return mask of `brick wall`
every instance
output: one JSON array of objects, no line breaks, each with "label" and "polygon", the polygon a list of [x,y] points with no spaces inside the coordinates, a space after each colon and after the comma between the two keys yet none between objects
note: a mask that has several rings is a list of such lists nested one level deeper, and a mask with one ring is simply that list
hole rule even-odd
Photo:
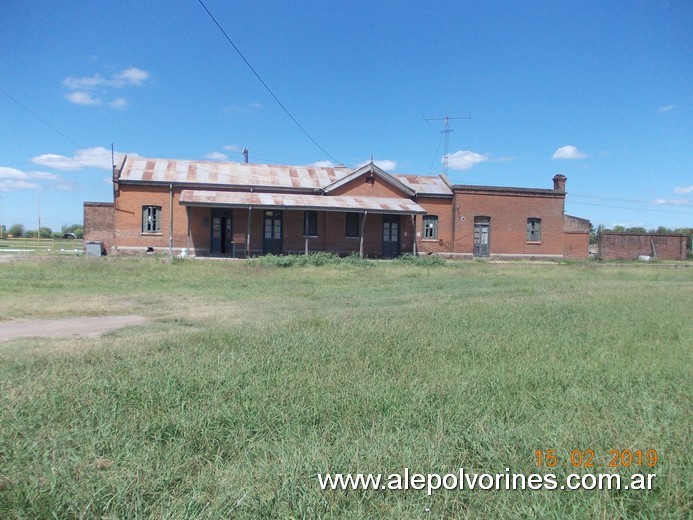
[{"label": "brick wall", "polygon": [[605,260],[617,259],[626,260],[638,259],[639,256],[655,256],[655,250],[657,259],[680,260],[685,260],[687,256],[687,250],[688,236],[684,234],[662,234],[605,232],[600,235],[598,258]]},{"label": "brick wall", "polygon": [[564,257],[572,259],[586,259],[589,254],[589,245],[591,224],[588,220],[569,215],[565,215],[564,226]]},{"label": "brick wall", "polygon": [[337,188],[329,193],[332,195],[366,196],[377,197],[386,197],[391,198],[408,197],[407,195],[391,184],[382,180],[379,176],[374,176],[373,182],[366,182],[366,175],[362,175],[348,183]]},{"label": "brick wall", "polygon": [[416,226],[417,248],[420,253],[448,253],[453,251],[453,235],[452,198],[418,197],[416,202],[427,211],[427,215],[438,216],[438,239],[425,239],[423,225],[424,217],[419,215],[416,219]]},{"label": "brick wall", "polygon": [[[179,205],[180,189],[176,188],[173,194],[173,201],[172,205],[168,186],[134,186],[121,183],[115,202],[114,218],[115,236],[115,251],[123,253],[130,251],[142,252],[151,247],[158,252],[168,252],[170,237],[173,237],[172,246],[175,253],[187,247],[187,226],[186,207]],[[142,231],[142,210],[143,206],[161,206],[161,212],[160,233],[147,233]],[[173,215],[173,228],[171,231],[171,208]]]},{"label": "brick wall", "polygon": [[114,203],[92,202],[84,202],[84,220],[83,224],[84,238],[85,242],[102,242],[105,251],[109,251],[114,244]]},{"label": "brick wall", "polygon": [[570,233],[566,232],[564,235],[564,250],[563,252],[564,258],[573,259],[587,259],[589,252],[589,233]]},{"label": "brick wall", "polygon": [[[453,203],[456,212],[455,233],[453,252],[460,254],[471,255],[473,251],[474,218],[479,216],[490,217],[489,239],[491,256],[562,256],[564,252],[564,193],[553,192],[535,193],[531,192],[491,191],[461,189],[455,191]],[[541,241],[533,242],[527,241],[527,218],[541,218]]]}]

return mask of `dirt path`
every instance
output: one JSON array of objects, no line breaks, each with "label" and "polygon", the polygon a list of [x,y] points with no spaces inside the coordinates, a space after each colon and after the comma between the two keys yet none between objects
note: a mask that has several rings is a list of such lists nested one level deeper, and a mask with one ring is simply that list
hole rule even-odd
[{"label": "dirt path", "polygon": [[136,315],[126,315],[122,316],[84,317],[49,320],[31,320],[0,323],[0,341],[5,341],[17,338],[40,337],[97,337],[104,332],[128,326],[144,324],[148,321],[147,317]]}]

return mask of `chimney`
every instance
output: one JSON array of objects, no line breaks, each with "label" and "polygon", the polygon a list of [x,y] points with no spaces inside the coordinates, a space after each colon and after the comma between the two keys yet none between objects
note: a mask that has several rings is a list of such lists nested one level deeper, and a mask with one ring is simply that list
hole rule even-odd
[{"label": "chimney", "polygon": [[567,177],[559,173],[560,174],[556,174],[553,178],[554,187],[554,191],[561,192],[565,192],[565,186],[567,178]]}]

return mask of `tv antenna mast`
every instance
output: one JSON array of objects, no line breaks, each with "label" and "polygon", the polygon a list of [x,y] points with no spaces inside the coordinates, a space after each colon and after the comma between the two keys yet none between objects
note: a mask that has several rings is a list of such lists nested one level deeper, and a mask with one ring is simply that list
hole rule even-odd
[{"label": "tv antenna mast", "polygon": [[466,119],[471,119],[471,116],[469,115],[462,117],[451,117],[446,114],[446,116],[437,118],[424,118],[428,123],[431,121],[444,121],[443,128],[441,132],[444,136],[444,154],[443,158],[444,170],[444,175],[447,175],[448,165],[448,157],[449,137],[449,133],[455,131],[451,127],[450,122],[451,120]]}]

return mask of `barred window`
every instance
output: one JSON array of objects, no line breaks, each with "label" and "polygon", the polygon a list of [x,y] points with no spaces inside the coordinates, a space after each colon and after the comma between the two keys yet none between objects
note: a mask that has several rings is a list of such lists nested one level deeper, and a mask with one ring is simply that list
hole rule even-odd
[{"label": "barred window", "polygon": [[360,237],[360,214],[358,213],[350,212],[346,214],[346,237]]},{"label": "barred window", "polygon": [[431,215],[427,215],[423,217],[423,239],[438,239],[438,216]]},{"label": "barred window", "polygon": [[161,232],[161,213],[162,209],[161,206],[142,206],[142,233],[157,233]]},{"label": "barred window", "polygon": [[527,241],[537,242],[541,241],[541,218],[527,218]]},{"label": "barred window", "polygon": [[317,211],[304,211],[304,230],[303,232],[304,236],[313,236],[313,237],[318,235],[317,226]]}]

